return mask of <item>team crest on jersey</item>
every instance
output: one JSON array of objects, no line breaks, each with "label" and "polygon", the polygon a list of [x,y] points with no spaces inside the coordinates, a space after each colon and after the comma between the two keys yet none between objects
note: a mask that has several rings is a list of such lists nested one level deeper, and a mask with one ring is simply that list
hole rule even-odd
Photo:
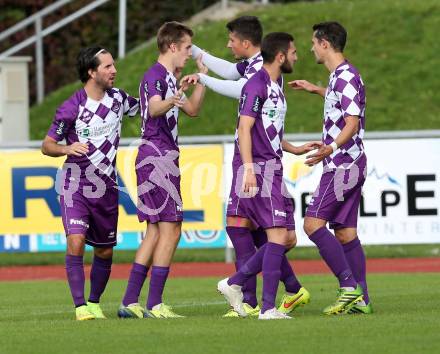
[{"label": "team crest on jersey", "polygon": [[255,96],[254,101],[252,107],[252,111],[256,113],[259,112],[262,100],[259,96]]},{"label": "team crest on jersey", "polygon": [[115,100],[114,101],[111,108],[112,111],[117,114],[119,112],[121,105],[121,103],[119,101]]},{"label": "team crest on jersey", "polygon": [[155,86],[156,90],[161,92],[163,91],[161,82],[159,81],[161,80],[157,80],[155,84]]},{"label": "team crest on jersey", "polygon": [[80,118],[79,119],[86,123],[87,123],[92,119],[93,115],[93,113],[85,108],[84,109],[82,113]]}]

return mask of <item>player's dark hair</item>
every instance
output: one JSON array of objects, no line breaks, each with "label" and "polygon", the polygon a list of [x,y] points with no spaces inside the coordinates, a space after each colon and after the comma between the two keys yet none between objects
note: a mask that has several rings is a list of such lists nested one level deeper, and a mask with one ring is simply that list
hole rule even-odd
[{"label": "player's dark hair", "polygon": [[329,42],[335,51],[342,53],[345,47],[347,37],[347,33],[345,29],[342,25],[337,22],[324,22],[313,25],[314,36],[319,40],[323,40],[324,39]]},{"label": "player's dark hair", "polygon": [[263,62],[268,64],[273,63],[277,54],[281,52],[286,55],[290,45],[294,40],[293,36],[287,33],[283,32],[274,32],[267,34],[264,38],[262,42],[261,49],[261,54],[263,58]]},{"label": "player's dark hair", "polygon": [[77,63],[76,65],[79,78],[81,82],[86,83],[90,78],[88,71],[91,69],[96,70],[101,63],[98,57],[100,54],[104,54],[109,52],[101,46],[97,45],[95,46],[89,47],[81,49],[77,57]]},{"label": "player's dark hair", "polygon": [[179,44],[182,40],[185,35],[193,36],[193,31],[187,26],[181,23],[174,21],[169,22],[165,22],[159,29],[157,35],[157,42],[158,48],[160,53],[164,53],[168,50],[169,46],[173,43]]},{"label": "player's dark hair", "polygon": [[245,40],[249,40],[254,46],[258,46],[261,44],[263,33],[263,29],[261,24],[258,18],[254,16],[241,16],[227,23],[226,27],[230,32],[234,32],[240,39]]}]

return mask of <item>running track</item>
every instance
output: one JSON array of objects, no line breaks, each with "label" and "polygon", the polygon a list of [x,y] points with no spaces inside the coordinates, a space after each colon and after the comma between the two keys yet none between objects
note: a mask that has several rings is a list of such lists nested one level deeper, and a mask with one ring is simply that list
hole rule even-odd
[{"label": "running track", "polygon": [[[427,272],[440,272],[440,258],[408,258],[402,259],[396,258],[394,259],[371,259],[367,261],[367,271],[370,273],[404,273]],[[30,266],[0,267],[0,281],[46,280],[65,280],[65,268],[61,265],[56,266]],[[223,263],[174,263],[171,268],[170,277],[223,277],[234,273],[234,265]],[[322,260],[298,260],[291,263],[297,274],[330,274],[330,271]],[[130,271],[131,264],[114,264],[112,268],[111,279],[127,279]],[[90,270],[90,266],[85,266],[87,277]]]}]

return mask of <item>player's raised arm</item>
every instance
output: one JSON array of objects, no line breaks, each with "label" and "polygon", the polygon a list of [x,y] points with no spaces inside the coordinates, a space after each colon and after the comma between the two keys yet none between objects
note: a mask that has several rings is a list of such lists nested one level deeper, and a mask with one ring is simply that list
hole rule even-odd
[{"label": "player's raised arm", "polygon": [[195,59],[202,55],[203,59],[202,60],[203,62],[211,71],[225,79],[231,80],[235,80],[240,79],[241,75],[237,69],[237,64],[228,61],[214,56],[203,50],[197,46],[193,44],[192,47],[192,57]]},{"label": "player's raised arm", "polygon": [[326,88],[315,85],[311,83],[306,80],[295,80],[288,82],[288,84],[292,89],[297,90],[303,90],[308,92],[311,93],[321,95],[319,96],[324,97],[325,95]]},{"label": "player's raised arm", "polygon": [[183,104],[182,109],[185,113],[191,117],[195,117],[198,116],[204,97],[206,89],[204,85],[197,83],[193,92],[191,96],[187,99],[186,100],[184,96],[183,98],[184,100]]},{"label": "player's raised arm", "polygon": [[179,108],[183,106],[183,101],[181,101],[181,95],[177,94],[163,100],[161,96],[156,95],[150,98],[148,102],[148,109],[149,113],[152,118],[158,117],[162,117],[166,113],[175,106]]},{"label": "player's raised arm", "polygon": [[[202,85],[206,86],[215,92],[228,97],[239,99],[240,97],[241,91],[244,85],[247,81],[247,78],[242,77],[238,80],[226,80],[214,78],[208,75],[208,67],[204,63],[203,54],[200,54],[196,60],[199,72],[196,74],[197,76],[196,80],[202,84]],[[186,76],[185,78],[188,83],[188,79],[194,80],[194,78]]]},{"label": "player's raised arm", "polygon": [[244,78],[234,81],[235,80],[225,80],[214,78],[204,74],[199,73],[198,75],[201,83],[209,88],[215,92],[228,97],[239,99],[241,91],[244,85],[248,80]]},{"label": "player's raised arm", "polygon": [[283,151],[294,154],[295,155],[302,155],[313,150],[318,149],[321,145],[322,147],[322,142],[318,141],[313,141],[299,146],[295,146],[287,141],[287,140],[283,139],[282,142],[282,147]]}]

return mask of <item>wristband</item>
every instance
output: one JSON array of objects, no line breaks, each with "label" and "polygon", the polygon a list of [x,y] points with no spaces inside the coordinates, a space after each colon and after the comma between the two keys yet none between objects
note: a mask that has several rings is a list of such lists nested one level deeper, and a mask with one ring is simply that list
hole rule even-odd
[{"label": "wristband", "polygon": [[337,144],[334,140],[329,146],[331,147],[333,152],[335,152],[338,148]]}]

